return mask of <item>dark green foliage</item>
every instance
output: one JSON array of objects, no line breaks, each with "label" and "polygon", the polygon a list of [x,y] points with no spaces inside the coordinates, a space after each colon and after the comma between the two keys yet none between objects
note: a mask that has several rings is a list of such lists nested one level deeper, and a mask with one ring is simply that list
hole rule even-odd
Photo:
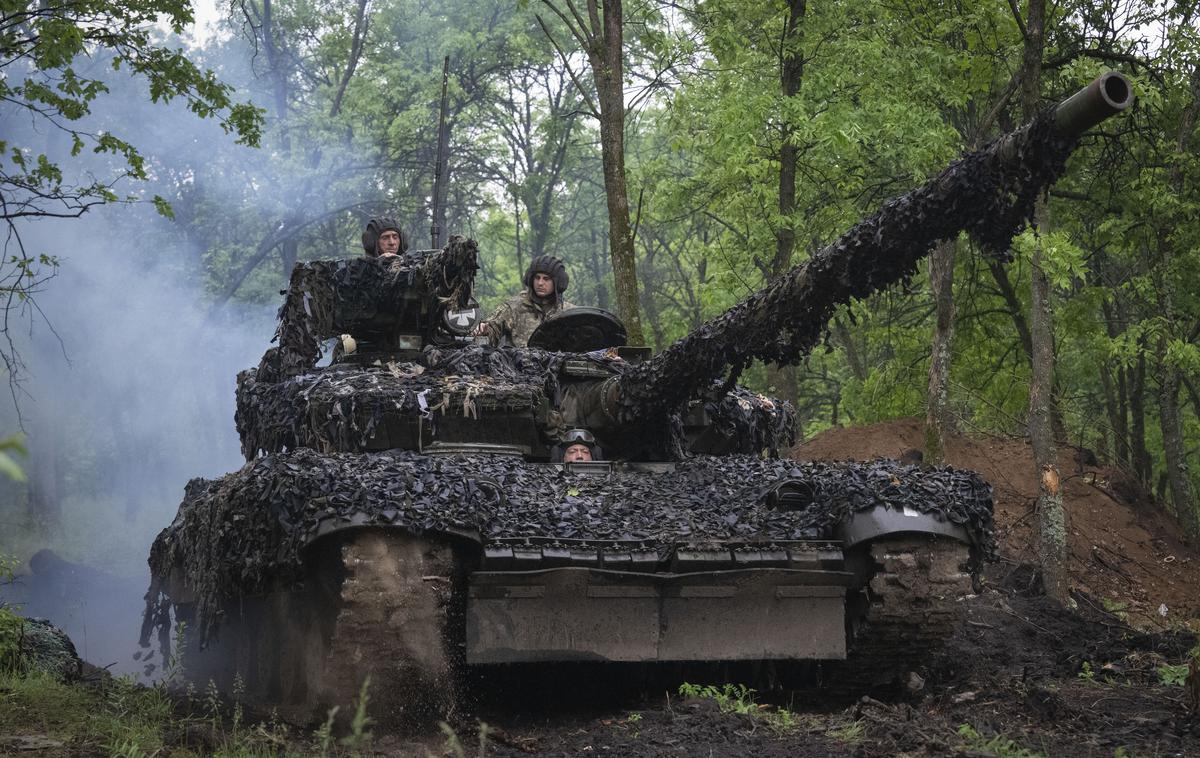
[{"label": "dark green foliage", "polygon": [[[0,189],[4,202],[0,217],[9,222],[40,215],[77,216],[92,205],[118,200],[112,186],[117,178],[147,179],[146,160],[135,145],[118,135],[75,124],[89,115],[94,101],[109,92],[109,87],[98,74],[86,73],[87,65],[76,68],[77,58],[99,54],[113,70],[125,69],[145,79],[150,99],[156,103],[182,98],[190,111],[202,118],[218,117],[225,131],[236,133],[238,142],[255,146],[260,138],[262,112],[248,103],[235,103],[230,86],[220,82],[212,72],[198,67],[179,50],[165,47],[158,38],[155,25],[164,18],[176,35],[194,20],[190,4],[184,0],[73,0],[67,3],[5,3],[0,9],[0,53],[7,75],[0,80],[0,98],[10,110],[5,118],[32,117],[41,128],[62,130],[71,142],[71,156],[88,149],[95,153],[115,155],[123,164],[112,178],[81,185],[65,181],[62,168],[43,153],[35,157],[26,145],[0,142],[0,154],[16,171],[0,171]],[[156,196],[155,203],[161,212],[169,213],[169,204]]]}]

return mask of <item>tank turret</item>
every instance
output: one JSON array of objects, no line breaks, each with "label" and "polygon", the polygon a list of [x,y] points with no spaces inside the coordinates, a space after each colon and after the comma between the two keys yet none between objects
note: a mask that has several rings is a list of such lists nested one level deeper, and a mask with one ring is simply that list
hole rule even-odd
[{"label": "tank turret", "polygon": [[443,250],[415,250],[392,256],[298,263],[293,270],[279,314],[280,323],[275,336],[279,346],[268,351],[259,367],[260,380],[275,381],[313,369],[320,357],[322,341],[347,334],[354,341],[354,353],[369,360],[413,354],[429,344],[449,344],[464,338],[479,320],[478,309],[470,295],[478,265],[475,241],[454,236]]},{"label": "tank turret", "polygon": [[[936,241],[966,231],[1001,257],[1040,196],[1061,172],[1080,132],[1131,103],[1129,83],[1110,73],[1030,124],[960,159],[922,187],[890,202],[829,247],[655,356],[621,345],[623,330],[606,314],[568,311],[544,323],[527,348],[491,347],[469,338],[477,250],[472,241],[454,237],[446,248],[392,258],[306,263],[295,268],[280,314],[279,344],[239,377],[236,421],[247,463],[237,473],[189,483],[179,514],[153,545],[145,635],[157,627],[165,637],[172,618],[193,622],[184,667],[191,677],[228,686],[239,678],[260,700],[298,704],[318,713],[354,698],[368,675],[374,684],[370,715],[380,722],[441,713],[452,706],[461,673],[499,664],[570,661],[820,660],[845,663],[834,679],[846,687],[891,684],[955,628],[955,599],[972,591],[980,563],[994,551],[991,488],[974,472],[876,462],[800,462],[777,458],[795,431],[790,407],[736,387],[736,378],[751,360],[793,363],[814,347],[835,307],[907,278]],[[552,445],[572,427],[587,427],[611,462],[549,463]],[[331,366],[317,367],[321,342],[344,335]]]}]

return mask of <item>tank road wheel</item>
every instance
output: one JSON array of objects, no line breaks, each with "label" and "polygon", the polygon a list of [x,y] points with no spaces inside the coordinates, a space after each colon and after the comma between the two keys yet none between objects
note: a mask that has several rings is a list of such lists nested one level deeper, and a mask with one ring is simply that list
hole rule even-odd
[{"label": "tank road wheel", "polygon": [[905,684],[909,673],[939,647],[953,632],[958,618],[957,599],[973,593],[973,578],[969,569],[970,547],[962,542],[948,537],[925,534],[905,534],[877,538],[855,549],[864,552],[859,563],[873,570],[859,594],[848,603],[847,618],[850,647],[848,656],[849,672],[845,684],[862,689],[889,689]]}]

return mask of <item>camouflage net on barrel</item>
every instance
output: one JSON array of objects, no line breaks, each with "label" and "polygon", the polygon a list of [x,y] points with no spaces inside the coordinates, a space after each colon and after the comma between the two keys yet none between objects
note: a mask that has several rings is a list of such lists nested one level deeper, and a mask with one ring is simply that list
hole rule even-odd
[{"label": "camouflage net on barrel", "polygon": [[403,302],[407,293],[416,292],[429,303],[450,302],[464,308],[470,296],[476,270],[478,249],[475,241],[455,235],[442,251],[416,251],[397,256],[299,263],[293,270],[284,302],[279,312],[279,324],[276,334],[279,346],[267,351],[258,369],[260,381],[276,381],[311,369],[319,359],[321,341],[345,333],[357,333],[360,325]]},{"label": "camouflage net on barrel", "polygon": [[731,443],[733,448],[745,451],[767,451],[771,457],[777,457],[781,452],[790,449],[796,440],[796,418],[793,406],[788,402],[767,397],[738,386],[726,391],[724,385],[715,383],[703,404],[713,430]]},{"label": "camouflage net on barrel", "polygon": [[860,222],[832,244],[763,289],[674,343],[660,354],[625,374],[621,380],[618,416],[623,421],[642,422],[665,407],[675,407],[731,368],[735,377],[755,359],[784,365],[796,362],[818,345],[836,308],[875,293],[916,273],[918,263],[939,240],[954,238],[965,229],[991,254],[1006,258],[1011,240],[1032,215],[1035,201],[1062,172],[1076,141],[1058,136],[1050,110],[1030,124],[954,162],[939,175],[921,187],[886,203],[880,211]]},{"label": "camouflage net on barrel", "polygon": [[[616,472],[607,477],[587,476],[498,456],[432,457],[410,452],[323,455],[301,450],[258,459],[219,480],[192,480],[175,521],[154,541],[150,561],[154,583],[148,596],[148,620],[161,626],[168,621],[167,581],[181,580],[196,595],[202,633],[206,637],[225,601],[278,587],[301,577],[301,551],[323,524],[387,525],[412,533],[447,532],[475,534],[485,544],[495,538],[531,537],[556,539],[647,540],[663,549],[725,540],[756,542],[832,538],[835,526],[854,512],[880,506],[929,512],[966,528],[986,556],[994,552],[991,488],[975,473],[944,468],[918,468],[884,460],[867,463],[766,460],[750,456],[695,457],[666,473]],[[772,508],[767,494],[782,482],[800,482],[811,495],[811,504],[797,511]]]}]

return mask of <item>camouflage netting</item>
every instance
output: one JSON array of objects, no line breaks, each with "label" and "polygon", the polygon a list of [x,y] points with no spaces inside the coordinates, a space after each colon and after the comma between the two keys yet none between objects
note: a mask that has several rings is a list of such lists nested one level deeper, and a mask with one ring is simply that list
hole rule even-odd
[{"label": "camouflage netting", "polygon": [[[155,581],[148,596],[148,618],[165,624],[168,602],[164,582],[181,578],[197,597],[203,635],[207,633],[225,600],[263,592],[301,577],[301,550],[324,522],[396,526],[415,534],[450,531],[476,533],[482,541],[514,537],[651,541],[662,549],[721,540],[763,541],[831,538],[836,525],[851,513],[876,506],[909,507],[965,526],[986,555],[994,551],[991,489],[976,473],[947,469],[922,469],[888,461],[844,463],[765,460],[751,456],[697,457],[681,463],[670,473],[618,472],[606,478],[567,473],[554,466],[533,466],[514,458],[483,456],[432,457],[410,452],[323,455],[303,450],[261,458],[218,480],[192,480],[175,521],[155,541],[149,562]],[[776,510],[769,505],[768,492],[785,480],[800,482],[812,493],[812,504],[800,510]]]},{"label": "camouflage netting", "polygon": [[754,359],[781,364],[793,364],[817,346],[836,307],[869,296],[916,273],[918,262],[941,240],[955,237],[964,229],[995,255],[1006,256],[1012,238],[1032,216],[1035,201],[1062,172],[1076,141],[1059,136],[1050,110],[1029,125],[955,161],[937,177],[916,190],[888,202],[881,210],[856,225],[837,241],[751,297],[697,329],[622,377],[618,416],[622,421],[637,422],[665,407],[677,406],[731,367],[736,375]]},{"label": "camouflage netting", "polygon": [[477,244],[472,240],[455,235],[442,251],[412,251],[398,256],[298,263],[293,270],[284,303],[279,312],[278,347],[267,352],[258,370],[260,381],[275,381],[311,369],[320,358],[320,341],[345,333],[360,334],[364,327],[386,330],[390,319],[398,315],[395,310],[417,301],[422,309],[418,315],[433,319],[440,314],[430,312],[433,303],[451,302],[460,307],[467,305],[477,268]]},{"label": "camouflage netting", "polygon": [[386,414],[430,418],[436,413],[475,417],[487,413],[529,412],[557,392],[557,377],[564,355],[540,351],[472,345],[453,350],[427,348],[417,361],[365,367],[350,365],[335,365],[276,382],[259,381],[261,370],[247,370],[238,376],[236,423],[247,461],[259,454],[306,447],[326,451],[358,452],[368,449],[368,442]]},{"label": "camouflage netting", "polygon": [[727,440],[732,448],[746,452],[767,451],[773,457],[791,448],[796,442],[796,419],[794,409],[790,403],[767,397],[738,386],[726,391],[723,385],[714,384],[713,389],[703,403],[713,430]]},{"label": "camouflage netting", "polygon": [[[630,369],[630,364],[598,355],[553,353],[535,349],[495,348],[485,345],[469,345],[453,349],[428,347],[416,361],[377,366],[334,365],[275,382],[259,381],[260,369],[242,372],[238,377],[236,423],[247,461],[260,454],[308,447],[319,451],[363,452],[386,415],[423,419],[435,424],[439,414],[480,418],[488,414],[530,413],[544,401],[558,404],[560,375],[565,360],[584,361],[617,374]],[[749,452],[768,450],[773,454],[790,447],[796,438],[793,407],[737,387],[726,393],[715,384],[704,403],[712,425],[731,449]],[[668,439],[663,445],[680,457],[678,439]],[[655,424],[676,432],[678,423]]]},{"label": "camouflage netting", "polygon": [[78,679],[84,666],[70,638],[61,630],[45,619],[14,617],[20,625],[12,642],[15,646],[13,662],[17,671],[42,671],[60,681],[67,682]]}]

